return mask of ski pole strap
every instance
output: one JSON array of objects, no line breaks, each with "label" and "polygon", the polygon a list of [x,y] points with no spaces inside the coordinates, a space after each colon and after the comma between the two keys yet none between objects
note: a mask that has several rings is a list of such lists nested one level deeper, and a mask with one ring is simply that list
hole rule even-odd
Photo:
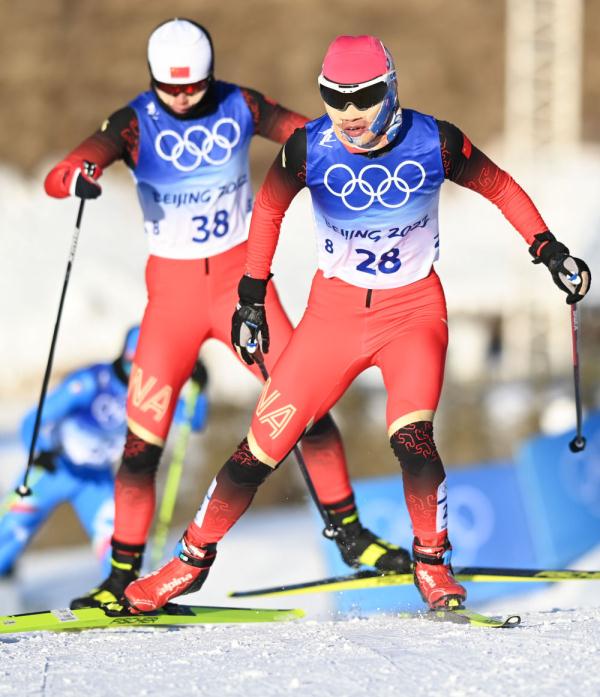
[{"label": "ski pole strap", "polygon": [[532,262],[536,264],[543,263],[548,266],[552,257],[557,254],[568,255],[570,250],[563,244],[559,242],[551,232],[547,231],[535,235],[534,240],[528,251],[534,258]]}]

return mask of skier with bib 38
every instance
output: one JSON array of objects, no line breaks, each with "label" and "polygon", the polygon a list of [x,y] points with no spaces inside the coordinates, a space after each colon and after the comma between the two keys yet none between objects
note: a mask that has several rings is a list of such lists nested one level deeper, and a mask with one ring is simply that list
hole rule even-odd
[{"label": "skier with bib 38", "polygon": [[[115,487],[115,528],[113,540],[113,566],[110,576],[89,593],[73,601],[72,608],[96,605],[120,598],[127,584],[137,577],[155,508],[155,477],[179,390],[192,368],[201,344],[212,337],[229,345],[231,309],[237,299],[236,285],[244,270],[249,218],[253,200],[248,157],[251,138],[257,134],[282,144],[307,119],[276,104],[258,92],[215,79],[212,43],[207,30],[192,21],[176,19],[163,23],[151,34],[147,50],[152,86],[110,117],[96,133],[87,139],[51,171],[46,180],[46,192],[59,198],[70,194],[93,199],[102,193],[97,180],[103,168],[122,158],[135,177],[150,253],[146,273],[149,299],[141,326],[140,338],[131,375],[127,407],[128,434]],[[322,413],[301,443],[309,472],[319,498],[338,533],[335,539],[346,562],[353,565],[368,564],[384,570],[406,571],[411,561],[407,551],[381,540],[360,524],[349,480],[340,435],[330,415]],[[270,369],[291,337],[292,328],[272,284],[266,296],[272,340],[268,363]],[[225,517],[238,515],[247,505],[245,481],[233,472],[222,475],[220,482],[234,500],[241,486],[242,495]],[[253,373],[261,375],[243,347],[238,352]],[[85,162],[97,165],[92,176]]]},{"label": "skier with bib 38", "polygon": [[[261,482],[273,471],[306,428],[329,410],[359,373],[373,365],[380,367],[388,396],[386,415],[391,446],[402,468],[405,497],[413,528],[414,582],[429,608],[460,606],[467,594],[452,574],[446,516],[447,498],[444,468],[434,441],[432,422],[441,391],[447,341],[447,317],[443,291],[432,265],[439,255],[438,197],[445,178],[477,191],[498,206],[527,243],[535,262],[544,263],[570,304],[581,300],[591,285],[589,268],[554,238],[526,193],[453,125],[399,105],[395,70],[390,54],[380,40],[371,36],[340,36],[329,46],[318,81],[327,114],[295,131],[281,151],[258,194],[251,223],[246,271],[239,284],[239,304],[233,319],[233,341],[241,349],[250,331],[264,352],[269,318],[264,302],[282,218],[294,195],[306,185],[311,192],[318,237],[318,267],[305,313],[265,385],[248,434],[217,477],[196,518],[185,531],[183,552],[157,571],[128,585],[124,595],[132,611],[151,611],[176,596],[199,588],[207,575],[217,544],[234,522],[219,517],[219,506],[233,493],[222,485],[225,472],[237,471],[237,487],[246,490],[248,501]],[[289,418],[285,426],[275,431],[266,415],[275,408],[288,410]],[[310,366],[298,381],[298,365]],[[244,318],[253,311],[253,324],[248,328]]]}]

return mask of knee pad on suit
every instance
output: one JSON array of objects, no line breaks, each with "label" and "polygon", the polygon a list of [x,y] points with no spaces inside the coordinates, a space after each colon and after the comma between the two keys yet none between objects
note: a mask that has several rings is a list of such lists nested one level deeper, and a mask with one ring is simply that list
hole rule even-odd
[{"label": "knee pad on suit", "polygon": [[163,448],[147,442],[137,436],[128,429],[121,468],[130,475],[155,475],[158,468]]},{"label": "knee pad on suit", "polygon": [[240,444],[234,454],[230,457],[225,466],[227,472],[231,480],[237,485],[251,487],[258,486],[264,482],[269,475],[273,472],[273,468],[259,461],[252,453],[249,448],[247,439],[244,439]]},{"label": "knee pad on suit", "polygon": [[441,462],[433,437],[433,424],[429,421],[420,421],[405,425],[393,433],[390,439],[391,446],[404,471],[417,476],[425,464]]},{"label": "knee pad on suit", "polygon": [[305,433],[304,438],[317,438],[328,435],[328,434],[337,432],[337,428],[333,419],[329,413],[327,413],[320,419]]}]

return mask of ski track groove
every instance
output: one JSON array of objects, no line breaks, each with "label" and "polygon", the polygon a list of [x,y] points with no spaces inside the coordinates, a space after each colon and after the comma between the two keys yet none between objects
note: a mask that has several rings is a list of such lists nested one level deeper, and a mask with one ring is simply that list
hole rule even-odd
[{"label": "ski track groove", "polygon": [[306,621],[293,623],[161,629],[104,630],[54,634],[7,635],[0,640],[0,695],[41,695],[45,697],[145,697],[181,695],[189,696],[300,697],[330,696],[333,689],[337,697],[363,697],[367,694],[395,697],[401,692],[416,697],[431,696],[432,686],[447,697],[500,697],[600,695],[600,676],[596,669],[600,658],[599,608],[525,613],[522,626],[514,629],[488,629],[408,619],[399,620],[391,615],[333,621]]},{"label": "ski track groove", "polygon": [[48,657],[46,656],[44,660],[44,665],[42,677],[42,681],[40,691],[41,697],[46,697],[46,689],[49,667],[50,662]]}]

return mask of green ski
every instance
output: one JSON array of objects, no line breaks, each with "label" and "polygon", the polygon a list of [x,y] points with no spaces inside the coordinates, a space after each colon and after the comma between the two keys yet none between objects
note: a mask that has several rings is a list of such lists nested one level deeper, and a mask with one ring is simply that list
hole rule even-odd
[{"label": "green ski", "polygon": [[425,619],[438,622],[447,622],[481,627],[494,628],[512,628],[518,626],[521,622],[520,616],[516,615],[510,615],[502,617],[494,617],[477,613],[463,607],[457,608],[449,608],[439,609],[415,613],[407,612],[403,612],[399,613],[399,617],[405,619]]},{"label": "green ski", "polygon": [[[237,591],[229,593],[229,597],[247,597],[302,594],[326,592],[333,592],[413,584],[412,573],[399,574],[374,571],[360,571],[356,573],[295,584],[291,584],[246,591]],[[454,569],[455,578],[460,582],[553,582],[577,580],[600,580],[600,571],[560,570],[544,570],[472,567]]]},{"label": "green ski", "polygon": [[78,630],[102,628],[118,629],[125,627],[154,626],[176,626],[200,624],[273,622],[294,620],[304,616],[304,611],[297,609],[254,609],[246,608],[214,607],[168,604],[163,608],[154,612],[135,615],[110,613],[101,608],[88,608],[75,610],[63,609],[4,616],[0,616],[0,634],[21,632]]}]

